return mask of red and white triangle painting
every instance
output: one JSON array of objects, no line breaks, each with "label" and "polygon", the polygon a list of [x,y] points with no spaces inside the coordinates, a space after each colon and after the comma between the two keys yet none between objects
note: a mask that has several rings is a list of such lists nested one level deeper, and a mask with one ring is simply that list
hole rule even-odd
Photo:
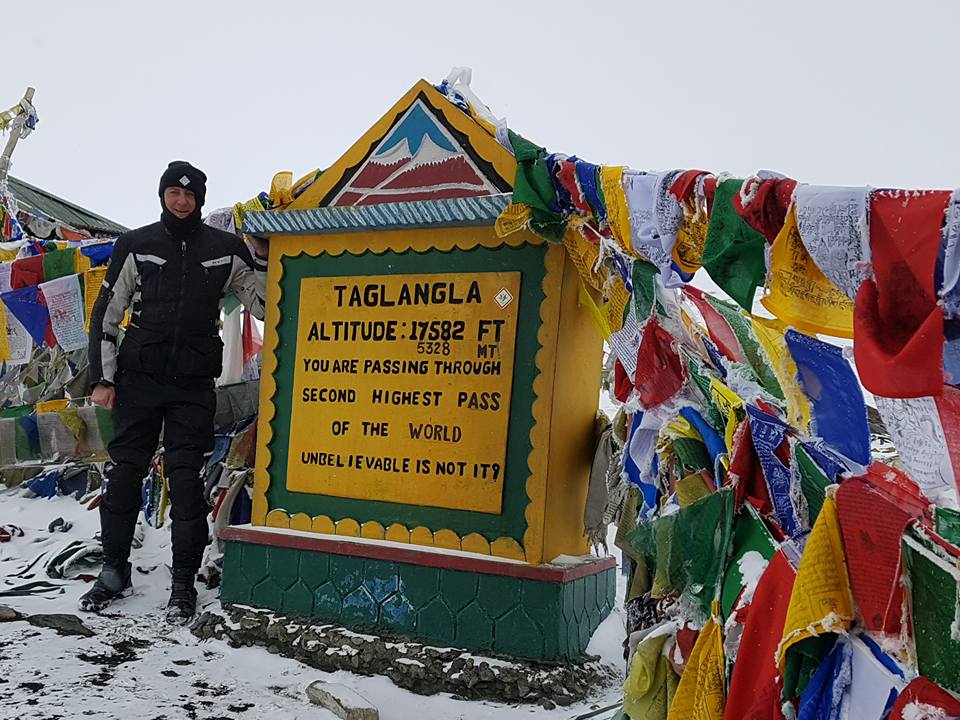
[{"label": "red and white triangle painting", "polygon": [[434,116],[421,99],[417,99],[373,151],[365,162],[328,204],[334,206],[369,205],[378,203],[480,196],[495,194],[500,192],[481,171],[448,130]]}]

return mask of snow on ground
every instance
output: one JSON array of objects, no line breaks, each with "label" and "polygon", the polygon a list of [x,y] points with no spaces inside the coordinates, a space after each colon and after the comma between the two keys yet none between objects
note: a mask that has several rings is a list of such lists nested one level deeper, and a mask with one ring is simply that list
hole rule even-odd
[{"label": "snow on ground", "polygon": [[[134,593],[101,616],[79,613],[76,601],[88,586],[80,580],[65,581],[62,594],[46,597],[0,598],[0,602],[25,613],[69,613],[78,615],[97,635],[91,638],[61,637],[53,631],[19,622],[0,623],[0,720],[121,719],[153,720],[278,719],[288,720],[333,718],[333,714],[309,703],[303,689],[317,678],[347,685],[377,704],[382,720],[519,718],[568,719],[620,700],[619,688],[612,687],[586,704],[547,711],[537,706],[513,706],[455,700],[447,694],[425,698],[396,687],[386,677],[365,677],[344,672],[324,673],[258,648],[231,648],[221,641],[201,642],[186,629],[167,626],[161,613],[168,594],[169,529],[146,529],[143,548],[134,551]],[[91,538],[99,528],[98,513],[88,511],[73,498],[27,499],[15,490],[0,492],[0,525],[13,523],[23,528],[25,536],[0,545],[0,592],[15,581],[8,577],[42,552],[74,540]],[[622,668],[623,613],[618,608],[599,628],[587,650],[612,666]],[[199,609],[220,610],[217,592],[201,588]],[[57,516],[75,523],[69,533],[49,533],[46,526]],[[618,591],[622,600],[624,579],[618,574]]]}]

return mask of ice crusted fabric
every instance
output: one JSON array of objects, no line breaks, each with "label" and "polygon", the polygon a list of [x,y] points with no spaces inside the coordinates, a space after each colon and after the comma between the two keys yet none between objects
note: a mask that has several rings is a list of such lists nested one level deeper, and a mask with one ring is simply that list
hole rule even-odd
[{"label": "ice crusted fabric", "polygon": [[855,342],[854,353],[861,382],[871,393],[889,397],[940,396],[944,382],[943,367],[944,323],[943,312],[939,306],[934,274],[941,241],[941,230],[950,193],[943,191],[876,191],[871,196],[870,242],[874,277],[864,281],[856,297],[854,319]]},{"label": "ice crusted fabric", "polygon": [[859,383],[839,348],[793,330],[788,330],[785,336],[787,345],[798,369],[798,379],[811,404],[812,425],[814,434],[820,437],[832,448],[861,465],[867,465],[870,461],[870,436],[865,403]]},{"label": "ice crusted fabric", "polygon": [[[634,251],[661,270],[665,287],[674,287],[682,283],[672,266],[671,250],[683,217],[681,208],[668,193],[669,186],[662,181],[663,175],[627,170],[623,173],[622,181],[630,216],[631,240]],[[672,238],[667,247],[658,222],[658,210]]]},{"label": "ice crusted fabric", "polygon": [[865,187],[839,187],[799,185],[794,194],[798,227],[804,245],[817,265],[826,277],[853,301],[863,281],[869,274],[870,251],[867,209],[868,191]]},{"label": "ice crusted fabric", "polygon": [[940,290],[943,301],[945,315],[949,318],[960,317],[960,290],[956,287],[960,279],[960,188],[952,192],[947,208],[946,217],[942,233],[942,282]]}]

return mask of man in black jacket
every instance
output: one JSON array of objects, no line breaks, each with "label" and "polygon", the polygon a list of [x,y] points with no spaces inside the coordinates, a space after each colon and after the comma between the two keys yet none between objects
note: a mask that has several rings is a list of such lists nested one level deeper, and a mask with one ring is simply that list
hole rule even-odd
[{"label": "man in black jacket", "polygon": [[[224,295],[232,289],[256,319],[263,318],[266,277],[266,241],[254,240],[254,257],[240,238],[202,224],[200,212],[204,202],[206,175],[186,161],[171,162],[161,178],[159,189],[162,209],[160,221],[125,233],[116,241],[107,275],[92,312],[89,340],[90,371],[93,403],[113,410],[114,436],[108,447],[113,464],[102,486],[100,511],[104,566],[94,586],[81,599],[81,609],[99,612],[130,587],[130,547],[141,503],[142,482],[163,430],[164,462],[172,503],[172,586],[167,615],[169,621],[184,624],[194,616],[196,607],[196,576],[208,538],[207,507],[200,472],[213,448],[214,380],[221,373],[223,347],[218,330]],[[120,328],[128,311],[130,320],[120,343]]]}]

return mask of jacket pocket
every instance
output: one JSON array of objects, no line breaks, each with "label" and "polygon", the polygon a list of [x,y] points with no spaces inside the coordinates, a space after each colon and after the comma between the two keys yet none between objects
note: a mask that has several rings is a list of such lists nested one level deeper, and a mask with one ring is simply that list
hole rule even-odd
[{"label": "jacket pocket", "polygon": [[190,377],[216,378],[222,373],[222,366],[223,342],[217,334],[212,336],[190,336],[186,338],[174,363],[176,367],[174,374]]}]

